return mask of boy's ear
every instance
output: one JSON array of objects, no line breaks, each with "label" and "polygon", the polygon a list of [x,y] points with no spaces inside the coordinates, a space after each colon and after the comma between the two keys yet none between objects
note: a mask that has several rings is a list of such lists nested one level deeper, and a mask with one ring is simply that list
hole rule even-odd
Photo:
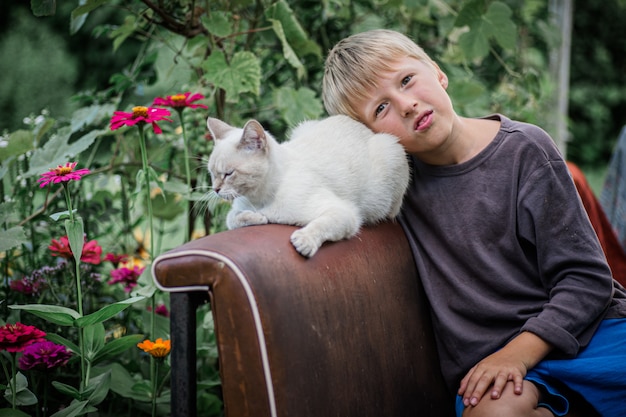
[{"label": "boy's ear", "polygon": [[433,61],[432,63],[435,69],[440,85],[445,89],[447,89],[448,85],[448,79],[447,75],[443,72],[437,63]]}]

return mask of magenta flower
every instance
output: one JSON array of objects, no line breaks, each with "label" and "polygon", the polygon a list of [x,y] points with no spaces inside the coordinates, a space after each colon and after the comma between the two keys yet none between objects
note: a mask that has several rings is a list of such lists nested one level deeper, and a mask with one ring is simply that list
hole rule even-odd
[{"label": "magenta flower", "polygon": [[[155,310],[155,314],[160,315],[164,317],[169,317],[170,313],[169,312],[166,305],[162,303],[161,303],[156,306]],[[147,311],[152,311],[152,310],[151,306],[146,306]]]},{"label": "magenta flower", "polygon": [[74,169],[78,162],[69,162],[64,165],[59,165],[55,168],[50,169],[49,172],[44,173],[37,181],[41,183],[40,188],[44,187],[51,183],[68,182],[72,180],[80,180],[83,175],[89,174],[89,169],[81,169],[74,171]]},{"label": "magenta flower", "polygon": [[17,321],[15,324],[7,324],[1,327],[0,328],[0,351],[5,350],[8,352],[21,352],[28,346],[38,342],[44,341],[46,333],[33,326],[25,325]]},{"label": "magenta flower", "polygon": [[203,108],[207,110],[208,106],[201,104],[192,104],[193,102],[204,99],[205,97],[198,93],[191,95],[190,91],[185,93],[172,95],[165,98],[159,97],[155,98],[152,105],[159,106],[171,107],[176,110],[180,110],[187,107],[192,108]]},{"label": "magenta flower", "polygon": [[18,365],[21,370],[38,370],[43,371],[66,365],[72,354],[65,346],[59,345],[49,341],[43,341],[32,344],[25,348],[22,355],[19,359],[19,363]]},{"label": "magenta flower", "polygon": [[110,123],[110,129],[115,130],[123,126],[132,126],[138,124],[144,124],[151,123],[155,134],[159,134],[163,132],[156,122],[165,120],[170,122],[173,120],[166,118],[171,114],[169,110],[166,109],[140,106],[133,107],[131,114],[130,113],[119,111],[115,111]]},{"label": "magenta flower", "polygon": [[107,284],[112,285],[118,283],[122,283],[124,286],[124,291],[129,292],[137,285],[137,281],[143,272],[145,267],[134,266],[131,270],[131,268],[124,267],[113,270],[111,272],[112,279]]}]

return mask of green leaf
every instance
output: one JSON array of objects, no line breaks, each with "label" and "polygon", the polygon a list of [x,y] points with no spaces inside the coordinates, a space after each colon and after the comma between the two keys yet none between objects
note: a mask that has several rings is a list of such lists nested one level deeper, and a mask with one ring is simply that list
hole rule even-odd
[{"label": "green leaf", "polygon": [[87,400],[81,401],[73,400],[69,406],[51,415],[50,417],[73,417],[78,416],[84,414],[84,410],[87,406],[89,402]]},{"label": "green leaf", "polygon": [[86,20],[87,16],[91,11],[100,6],[109,2],[109,0],[80,0],[80,6],[73,10],[71,14],[70,31],[71,34],[75,34],[83,25]]},{"label": "green leaf", "polygon": [[305,75],[305,70],[303,65],[289,44],[284,33],[281,22],[277,20],[271,20],[274,31],[278,37],[281,42],[283,49],[283,55],[289,64],[296,69],[298,79],[302,79]]},{"label": "green leaf", "polygon": [[463,2],[463,7],[459,12],[456,19],[455,24],[456,27],[470,26],[471,27],[477,24],[479,24],[482,18],[482,15],[486,7],[485,0],[471,0],[469,1]]},{"label": "green leaf", "polygon": [[91,362],[98,352],[105,344],[105,331],[103,323],[97,323],[92,325],[84,327],[83,332],[83,343],[84,351],[86,359]]},{"label": "green leaf", "polygon": [[20,410],[7,408],[8,409],[0,409],[0,417],[31,417],[30,415],[25,413],[21,411]]},{"label": "green leaf", "polygon": [[[65,211],[54,213],[49,216],[50,218],[56,222],[56,221],[68,219],[70,218],[70,214],[68,210],[65,210]],[[76,213],[76,211],[74,208],[73,212]]]},{"label": "green leaf", "polygon": [[137,382],[126,368],[116,362],[106,366],[108,371],[109,369],[111,373],[111,390],[122,397],[134,399],[140,401],[150,401],[150,389],[146,392],[139,392],[133,388]]},{"label": "green leaf", "polygon": [[99,350],[92,361],[92,366],[104,360],[117,357],[132,347],[133,347],[143,340],[144,335],[130,335],[115,339],[109,342]]},{"label": "green leaf", "polygon": [[0,252],[4,252],[13,248],[29,242],[24,229],[22,226],[16,226],[2,231],[2,236],[0,236]]},{"label": "green leaf", "polygon": [[[75,132],[87,126],[97,124],[110,117],[116,109],[115,104],[106,104],[102,105],[93,105],[77,109],[72,115],[71,122],[71,131]],[[101,135],[104,132],[97,130],[89,133],[93,134],[97,136]]]},{"label": "green leaf", "polygon": [[135,30],[136,26],[136,20],[134,16],[130,15],[124,19],[124,23],[111,33],[110,35],[113,39],[113,51],[115,52],[127,38],[133,34]]},{"label": "green leaf", "polygon": [[38,17],[47,16],[51,16],[55,15],[56,9],[56,0],[31,0],[31,9],[33,14]]},{"label": "green leaf", "polygon": [[0,161],[6,161],[12,156],[18,156],[35,149],[35,139],[33,133],[27,130],[18,130],[9,134],[8,141],[7,139],[8,145],[5,147],[0,147]]},{"label": "green leaf", "polygon": [[239,51],[233,56],[229,66],[222,51],[214,51],[202,64],[202,68],[206,71],[204,78],[216,86],[225,90],[228,102],[235,103],[239,101],[239,95],[246,92],[250,92],[258,96],[260,92],[261,69],[259,60],[252,52],[246,51]]},{"label": "green leaf", "polygon": [[297,90],[291,87],[281,87],[273,92],[273,102],[280,112],[281,115],[288,125],[292,127],[305,120],[318,119],[324,112],[324,108],[321,99],[318,98],[313,90],[306,88],[302,88]]},{"label": "green leaf", "polygon": [[231,22],[233,21],[232,14],[233,13],[221,11],[211,12],[210,17],[205,14],[201,17],[201,21],[210,33],[218,37],[224,37],[228,36],[232,33],[232,29]]},{"label": "green leaf", "polygon": [[80,391],[74,387],[57,381],[52,381],[52,384],[55,389],[60,392],[60,393],[75,399],[80,399],[81,397]]},{"label": "green leaf", "polygon": [[65,307],[59,306],[40,304],[31,304],[29,305],[10,305],[9,308],[19,310],[24,310],[44,319],[52,323],[64,326],[71,326],[75,324],[75,320],[79,318],[80,314],[74,310]]},{"label": "green leaf", "polygon": [[463,53],[467,60],[471,61],[476,59],[479,60],[483,59],[489,52],[489,44],[487,36],[484,29],[484,25],[481,23],[473,27],[472,27],[470,31],[463,33],[459,38],[459,45],[463,52]]},{"label": "green leaf", "polygon": [[105,373],[90,379],[85,393],[89,395],[88,399],[90,405],[94,406],[100,404],[106,397],[109,391],[111,382],[111,372],[105,372]]},{"label": "green leaf", "polygon": [[77,263],[80,263],[81,256],[85,241],[84,234],[84,230],[82,218],[78,218],[73,220],[69,219],[65,220],[65,227],[68,238],[69,244],[74,258]]},{"label": "green leaf", "polygon": [[280,26],[284,32],[285,40],[298,54],[299,56],[303,56],[311,54],[321,58],[322,54],[321,47],[316,43],[310,39],[308,35],[298,20],[293,11],[285,0],[279,0],[266,9],[265,13],[268,20],[275,22],[280,22]]},{"label": "green leaf", "polygon": [[79,354],[80,353],[80,349],[78,345],[77,345],[71,341],[57,334],[51,333],[47,333],[45,337],[48,340],[57,344],[65,346],[75,354]]},{"label": "green leaf", "polygon": [[503,49],[515,49],[517,45],[517,28],[515,24],[511,19],[512,11],[506,4],[496,1],[490,5],[484,18],[488,25],[490,34]]},{"label": "green leaf", "polygon": [[104,130],[92,131],[70,144],[69,141],[72,133],[70,127],[66,126],[58,130],[43,147],[38,148],[34,151],[30,161],[30,169],[22,175],[25,178],[36,175],[40,175],[51,168],[65,163],[91,146],[97,137],[108,132]]},{"label": "green leaf", "polygon": [[[37,403],[37,398],[28,388],[28,382],[25,376],[20,372],[15,375],[16,391],[15,405],[26,406],[32,405]],[[12,394],[11,383],[5,391],[4,397],[11,403],[13,398]]]},{"label": "green leaf", "polygon": [[146,299],[143,297],[133,297],[128,299],[108,305],[93,313],[77,319],[75,323],[76,327],[84,327],[103,322],[114,316],[136,302]]}]

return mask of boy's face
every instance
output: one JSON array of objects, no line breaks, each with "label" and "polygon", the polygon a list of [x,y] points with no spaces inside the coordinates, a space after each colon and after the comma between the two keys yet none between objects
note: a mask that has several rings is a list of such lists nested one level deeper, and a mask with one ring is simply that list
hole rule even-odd
[{"label": "boy's face", "polygon": [[380,74],[377,87],[367,91],[367,99],[355,103],[360,121],[376,132],[384,132],[398,136],[406,151],[426,161],[445,151],[446,144],[452,133],[452,128],[456,118],[450,99],[446,91],[448,79],[437,65],[408,57],[396,61],[393,66],[394,70]]}]

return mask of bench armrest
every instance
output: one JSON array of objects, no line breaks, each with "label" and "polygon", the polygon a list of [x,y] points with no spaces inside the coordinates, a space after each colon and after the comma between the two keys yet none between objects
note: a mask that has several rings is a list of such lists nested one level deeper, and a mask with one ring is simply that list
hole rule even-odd
[{"label": "bench armrest", "polygon": [[[429,315],[428,305],[419,282],[410,250],[402,229],[396,222],[364,228],[354,239],[326,244],[310,259],[299,256],[288,239],[295,227],[281,225],[253,226],[220,233],[189,242],[158,257],[153,264],[153,276],[159,288],[172,293],[172,339],[173,415],[195,416],[195,381],[186,380],[195,377],[195,339],[188,321],[195,321],[192,311],[208,293],[214,318],[226,415],[235,417],[290,416],[433,416],[453,416],[452,399],[446,391],[441,375]],[[175,392],[174,384],[182,388]]]}]

